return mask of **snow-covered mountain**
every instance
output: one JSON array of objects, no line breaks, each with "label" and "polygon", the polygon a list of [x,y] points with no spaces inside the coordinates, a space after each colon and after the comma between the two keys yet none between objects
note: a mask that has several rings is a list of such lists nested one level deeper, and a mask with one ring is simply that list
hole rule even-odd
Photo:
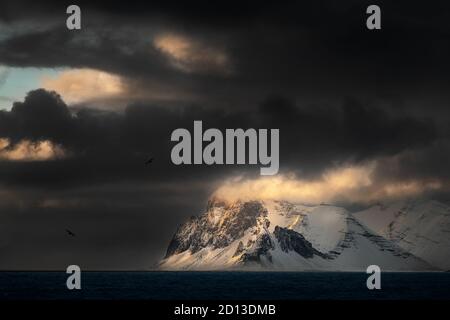
[{"label": "snow-covered mountain", "polygon": [[160,268],[167,270],[215,270],[222,269],[275,270],[337,270],[342,271],[365,270],[370,264],[376,264],[383,270],[437,270],[448,269],[450,258],[448,247],[450,239],[449,226],[450,222],[449,207],[435,201],[419,203],[406,203],[387,206],[378,205],[367,210],[352,214],[344,208],[328,205],[311,206],[280,201],[239,201],[231,203],[214,198],[209,201],[206,212],[198,217],[194,217],[179,227],[168,247],[165,258],[160,262]]},{"label": "snow-covered mountain", "polygon": [[386,206],[381,204],[360,212],[354,214],[354,217],[367,228],[373,232],[389,240],[397,246],[414,255],[424,260],[434,266],[444,270],[450,270],[450,207],[437,201],[410,201],[408,202],[396,203],[390,206]]}]

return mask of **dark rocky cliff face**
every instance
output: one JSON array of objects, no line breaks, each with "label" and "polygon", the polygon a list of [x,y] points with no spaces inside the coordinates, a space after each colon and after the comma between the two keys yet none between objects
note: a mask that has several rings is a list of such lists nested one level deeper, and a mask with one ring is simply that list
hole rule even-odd
[{"label": "dark rocky cliff face", "polygon": [[233,241],[242,237],[245,231],[249,228],[256,226],[258,218],[267,216],[267,210],[259,201],[237,202],[230,205],[222,201],[215,200],[211,200],[208,204],[206,213],[198,217],[194,217],[184,224],[180,226],[171,241],[167,250],[166,257],[189,250],[194,253],[208,246],[214,248],[222,248],[227,246]]},{"label": "dark rocky cliff face", "polygon": [[[167,250],[166,259],[161,260],[161,268],[168,270],[210,270],[234,268],[256,269],[263,268],[279,270],[363,270],[371,263],[371,257],[360,252],[376,252],[384,268],[390,270],[418,270],[425,271],[437,269],[400,246],[396,243],[403,238],[403,233],[424,219],[433,225],[445,228],[449,209],[433,203],[417,209],[415,215],[405,222],[403,211],[394,206],[388,214],[403,220],[398,222],[398,227],[394,223],[386,224],[389,237],[398,237],[393,240],[377,234],[373,234],[370,229],[363,224],[365,211],[353,215],[343,208],[325,205],[314,206],[294,205],[284,201],[237,201],[232,203],[214,198],[209,201],[205,214],[191,218],[178,228]],[[412,250],[425,248],[434,240],[421,238],[422,231],[415,228],[409,236],[413,239],[419,239],[418,247],[412,246]],[[447,248],[446,243],[433,242],[435,248],[443,251]],[[442,229],[438,241],[448,241]],[[388,209],[372,208],[368,211],[383,211]],[[427,215],[424,210],[429,210],[428,220]],[[331,237],[327,232],[334,232]],[[408,246],[415,244],[411,241]],[[448,270],[447,266],[441,270]]]},{"label": "dark rocky cliff face", "polygon": [[243,254],[241,258],[241,261],[245,263],[250,262],[260,262],[261,260],[261,256],[265,256],[266,257],[268,261],[272,262],[272,257],[270,253],[270,250],[274,249],[274,245],[271,238],[269,234],[262,234],[257,240],[255,244],[254,249],[250,251]]},{"label": "dark rocky cliff face", "polygon": [[294,251],[300,255],[305,258],[312,258],[315,254],[323,258],[326,258],[326,255],[325,255],[314,248],[310,242],[305,239],[302,235],[295,231],[289,229],[276,226],[274,230],[274,235],[278,241],[281,249],[286,252]]},{"label": "dark rocky cliff face", "polygon": [[278,244],[284,252],[293,251],[305,258],[311,258],[316,255],[324,258],[328,257],[317,250],[300,233],[276,225],[273,234],[268,229],[270,223],[267,217],[268,211],[260,201],[236,202],[231,204],[215,199],[208,201],[207,212],[197,217],[191,217],[189,221],[180,226],[171,241],[167,249],[166,258],[179,253],[187,251],[195,253],[207,247],[213,249],[224,248],[230,245],[234,241],[243,237],[246,230],[251,228],[251,234],[257,236],[245,243],[240,241],[232,257],[237,257],[242,264],[272,262],[272,252]]}]

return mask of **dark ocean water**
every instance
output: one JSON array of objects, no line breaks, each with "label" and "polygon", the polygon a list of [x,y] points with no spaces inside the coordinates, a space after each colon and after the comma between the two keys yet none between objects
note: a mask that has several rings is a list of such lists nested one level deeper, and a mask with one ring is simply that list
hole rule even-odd
[{"label": "dark ocean water", "polygon": [[69,291],[66,287],[67,274],[63,272],[0,272],[0,300],[35,299],[156,299],[164,300],[209,299],[267,299],[271,300],[288,299],[320,300],[379,299],[425,299],[450,300],[450,273],[381,273],[381,290],[367,290],[366,285],[367,274],[363,273],[313,272],[289,272],[285,273],[265,272],[84,272],[81,279],[82,289]]}]

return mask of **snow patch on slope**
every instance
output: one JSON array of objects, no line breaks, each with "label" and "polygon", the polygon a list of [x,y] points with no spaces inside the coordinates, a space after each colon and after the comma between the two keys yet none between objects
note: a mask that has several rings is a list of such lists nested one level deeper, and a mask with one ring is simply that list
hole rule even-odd
[{"label": "snow patch on slope", "polygon": [[410,253],[426,261],[432,265],[444,270],[450,270],[450,207],[442,203],[435,201],[406,201],[387,205],[381,204],[360,212],[354,214],[355,218],[373,232],[389,240]]},{"label": "snow patch on slope", "polygon": [[[329,205],[312,206],[281,201],[263,201],[237,202],[230,204],[215,199],[210,201],[207,211],[201,216],[193,218],[179,228],[168,248],[168,253],[160,264],[161,269],[176,270],[217,270],[226,269],[289,270],[362,271],[372,264],[378,265],[384,270],[436,270],[436,261],[448,263],[449,259],[447,251],[449,238],[441,216],[448,208],[438,203],[416,208],[414,212],[420,212],[398,220],[405,205],[392,206],[389,210],[385,207],[374,207],[353,215],[343,208]],[[422,232],[412,234],[415,245],[410,244],[410,237],[399,237],[407,231],[418,227],[417,219],[427,221],[428,229],[432,230],[437,222],[444,226],[439,243],[431,241],[430,244],[439,245],[431,249],[425,245],[429,236]],[[441,253],[441,259],[428,259],[429,252]]]}]

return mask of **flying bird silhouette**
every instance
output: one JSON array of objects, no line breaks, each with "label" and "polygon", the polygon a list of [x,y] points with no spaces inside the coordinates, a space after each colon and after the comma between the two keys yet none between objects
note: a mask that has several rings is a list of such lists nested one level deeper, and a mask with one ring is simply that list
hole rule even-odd
[{"label": "flying bird silhouette", "polygon": [[73,233],[73,232],[68,229],[66,229],[67,234],[73,237],[77,236]]},{"label": "flying bird silhouette", "polygon": [[145,162],[145,165],[149,165],[150,164],[153,162],[154,158],[153,157],[149,159]]}]

